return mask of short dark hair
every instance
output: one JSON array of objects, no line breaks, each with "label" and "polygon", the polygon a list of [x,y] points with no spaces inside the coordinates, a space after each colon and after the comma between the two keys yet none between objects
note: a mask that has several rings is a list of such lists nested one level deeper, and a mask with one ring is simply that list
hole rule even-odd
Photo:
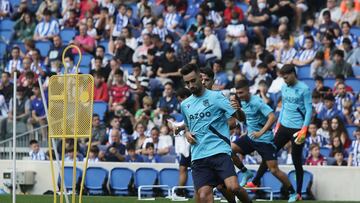
[{"label": "short dark hair", "polygon": [[173,89],[174,87],[173,82],[166,82],[164,85],[164,87],[168,85],[170,85]]},{"label": "short dark hair", "polygon": [[303,32],[311,32],[311,27],[306,25],[306,26],[303,27]]},{"label": "short dark hair", "polygon": [[210,78],[213,79],[214,77],[214,73],[212,69],[207,67],[202,67],[204,68],[200,68],[200,73],[202,73],[206,75]]},{"label": "short dark hair", "polygon": [[190,96],[192,95],[190,94],[192,94],[190,90],[186,88],[181,88],[177,90],[176,93],[176,97],[180,97],[180,98],[184,99]]},{"label": "short dark hair", "polygon": [[316,81],[319,81],[324,82],[324,78],[321,76],[317,76],[313,79]]},{"label": "short dark hair", "polygon": [[114,74],[114,75],[118,75],[123,76],[124,74],[124,73],[121,69],[117,69]]},{"label": "short dark hair", "polygon": [[49,15],[51,15],[51,11],[47,9],[46,8],[43,12],[43,14],[44,16]]},{"label": "short dark hair", "polygon": [[105,47],[103,45],[99,45],[95,48],[98,49],[96,48],[101,48],[105,53]]},{"label": "short dark hair", "polygon": [[30,140],[29,145],[38,144],[38,141],[34,139],[32,140]]},{"label": "short dark hair", "polygon": [[8,72],[2,72],[2,74],[5,74],[9,77],[11,77],[11,74]]},{"label": "short dark hair", "polygon": [[154,144],[150,142],[148,142],[145,147],[146,149],[153,148],[154,148]]},{"label": "short dark hair", "polygon": [[133,63],[133,68],[137,67],[140,68],[141,68],[141,64],[137,62],[135,63]]},{"label": "short dark hair", "polygon": [[99,117],[100,118],[99,114],[95,113],[93,115],[93,119],[95,117]]},{"label": "short dark hair", "polygon": [[91,145],[90,152],[92,152],[96,154],[100,153],[98,152],[100,151],[98,146],[94,145],[92,147]]},{"label": "short dark hair", "polygon": [[267,68],[267,64],[262,62],[263,63],[258,64],[257,67],[258,68]]},{"label": "short dark hair", "polygon": [[292,73],[296,74],[295,66],[291,64],[286,64],[281,68],[280,72],[281,70],[281,74],[288,74]]},{"label": "short dark hair", "polygon": [[136,147],[134,142],[129,142],[126,146],[126,150],[128,151],[132,150],[135,151],[136,149]]},{"label": "short dark hair", "polygon": [[356,132],[360,132],[360,127],[357,127],[355,131]]},{"label": "short dark hair", "polygon": [[343,44],[347,44],[351,46],[352,46],[352,42],[351,41],[348,37],[344,37],[342,41]]},{"label": "short dark hair", "polygon": [[318,51],[315,56],[315,59],[322,60],[324,60],[324,52],[322,51]]},{"label": "short dark hair", "polygon": [[194,71],[197,73],[199,73],[199,69],[197,65],[195,64],[188,64],[184,66],[183,66],[180,71],[180,72],[182,75],[186,75]]},{"label": "short dark hair", "polygon": [[249,88],[250,85],[248,80],[245,79],[243,80],[238,81],[235,85],[235,89],[248,88]]},{"label": "short dark hair", "polygon": [[336,49],[333,54],[336,55],[341,56],[339,57],[344,58],[344,51],[339,49]]},{"label": "short dark hair", "polygon": [[284,40],[290,40],[290,36],[289,33],[285,33],[281,35],[281,39]]},{"label": "short dark hair", "polygon": [[331,16],[331,14],[329,10],[327,10],[323,12],[322,16]]},{"label": "short dark hair", "polygon": [[345,76],[343,74],[339,74],[335,76],[335,79],[340,79],[344,81],[345,80]]},{"label": "short dark hair", "polygon": [[312,98],[317,99],[321,98],[321,94],[317,91],[315,89],[312,93]]},{"label": "short dark hair", "polygon": [[100,56],[96,56],[94,59],[96,60],[94,61],[98,60],[102,61],[103,59],[104,58]]},{"label": "short dark hair", "polygon": [[310,41],[314,42],[314,40],[313,36],[308,36],[304,39],[312,40]]},{"label": "short dark hair", "polygon": [[328,94],[324,96],[324,100],[333,101],[335,101],[335,99],[333,95],[334,94]]}]

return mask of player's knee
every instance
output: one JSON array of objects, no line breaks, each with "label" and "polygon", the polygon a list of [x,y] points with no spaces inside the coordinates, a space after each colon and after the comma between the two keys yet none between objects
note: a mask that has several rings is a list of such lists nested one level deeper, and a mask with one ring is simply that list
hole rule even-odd
[{"label": "player's knee", "polygon": [[237,193],[240,189],[240,188],[239,184],[234,184],[230,185],[228,189],[233,193]]},{"label": "player's knee", "polygon": [[198,197],[201,203],[202,202],[209,202],[209,200],[211,196],[209,192],[205,191],[200,191],[198,195]]},{"label": "player's knee", "polygon": [[272,174],[277,174],[279,172],[279,168],[277,167],[270,167],[269,169]]}]

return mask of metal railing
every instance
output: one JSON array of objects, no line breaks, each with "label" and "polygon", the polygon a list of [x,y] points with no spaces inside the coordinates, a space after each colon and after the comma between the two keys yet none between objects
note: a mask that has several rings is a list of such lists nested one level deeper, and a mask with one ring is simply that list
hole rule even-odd
[{"label": "metal railing", "polygon": [[[44,125],[29,131],[22,133],[16,135],[16,159],[20,159],[20,160],[29,155],[29,144],[30,140],[34,139],[38,141],[40,145],[41,148],[47,148],[48,146],[47,138],[43,138],[43,135],[41,134],[41,130],[48,127],[48,125]],[[12,148],[13,138],[11,137],[0,141],[0,159],[12,159]]]}]

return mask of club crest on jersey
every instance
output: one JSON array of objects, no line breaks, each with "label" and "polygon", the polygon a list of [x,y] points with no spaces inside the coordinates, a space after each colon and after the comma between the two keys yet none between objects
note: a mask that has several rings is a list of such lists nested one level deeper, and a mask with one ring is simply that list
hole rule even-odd
[{"label": "club crest on jersey", "polygon": [[188,104],[185,106],[189,109],[190,108],[190,104]]},{"label": "club crest on jersey", "polygon": [[207,107],[211,104],[209,104],[209,100],[207,99],[203,101],[203,105],[206,107]]}]

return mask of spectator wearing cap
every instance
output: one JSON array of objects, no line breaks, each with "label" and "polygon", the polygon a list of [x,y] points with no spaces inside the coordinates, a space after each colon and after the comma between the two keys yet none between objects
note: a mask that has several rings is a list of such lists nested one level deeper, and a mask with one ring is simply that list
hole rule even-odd
[{"label": "spectator wearing cap", "polygon": [[344,59],[344,51],[340,50],[335,50],[334,53],[333,59],[333,63],[331,67],[331,74],[334,75],[340,75],[338,74],[344,75],[345,78],[350,77],[354,77],[354,75],[351,64],[347,63]]},{"label": "spectator wearing cap", "polygon": [[114,43],[111,42],[113,41],[109,41],[109,51],[110,53],[114,53],[114,58],[117,60],[121,61],[122,64],[131,64],[133,63],[132,59],[133,59],[134,50],[133,50],[128,46],[126,44],[126,40],[124,37],[120,37],[116,39]]},{"label": "spectator wearing cap", "polygon": [[200,64],[204,64],[210,60],[219,59],[221,60],[222,56],[220,45],[220,43],[218,39],[213,32],[212,28],[210,26],[206,26],[204,30],[205,38],[201,47],[198,49],[199,55]]},{"label": "spectator wearing cap", "polygon": [[311,66],[310,75],[313,77],[320,76],[324,78],[330,77],[329,76],[331,72],[331,62],[330,62],[324,58],[324,52],[322,51],[318,51],[315,56],[314,61],[311,63],[310,68]]},{"label": "spectator wearing cap", "polygon": [[169,81],[169,79],[173,82],[175,87],[179,87],[181,85],[180,62],[176,59],[175,55],[175,51],[173,48],[169,48],[166,52],[164,58],[160,64],[158,70],[157,69],[157,74],[159,78],[163,83],[163,84]]},{"label": "spectator wearing cap", "polygon": [[153,30],[153,33],[159,36],[162,41],[165,41],[165,36],[169,34],[167,28],[166,29],[164,19],[163,17],[159,17],[156,22],[156,26]]},{"label": "spectator wearing cap", "polygon": [[180,67],[182,67],[187,64],[189,63],[196,64],[198,60],[198,56],[197,51],[190,46],[189,40],[189,36],[187,35],[183,35],[180,39],[180,45],[176,53],[176,57],[180,63]]},{"label": "spectator wearing cap", "polygon": [[[95,48],[95,44],[96,42],[94,38],[93,38],[87,34],[87,25],[85,24],[81,24],[79,27],[79,35],[75,36],[75,39],[69,43],[76,45],[77,46],[78,46],[83,54],[86,52],[92,54]],[[77,54],[78,53],[76,49],[73,49],[72,52],[73,54]]]},{"label": "spectator wearing cap", "polygon": [[322,98],[326,95],[332,93],[332,89],[329,87],[324,85],[324,78],[320,76],[317,76],[314,78],[315,82],[315,90],[320,93]]},{"label": "spectator wearing cap", "polygon": [[36,24],[31,14],[32,13],[26,12],[21,16],[21,18],[16,21],[14,27],[15,32],[14,34],[14,38],[20,41],[22,41],[26,39],[32,39],[34,35],[35,27],[36,29]]},{"label": "spectator wearing cap", "polygon": [[106,83],[105,81],[104,83],[104,76],[98,71],[96,71],[93,76],[94,76],[94,101],[108,102],[109,100],[109,96],[108,87]]},{"label": "spectator wearing cap", "polygon": [[223,68],[223,63],[221,60],[217,60],[213,63],[212,68],[212,69],[214,73],[214,83],[212,87],[212,90],[224,90],[228,85],[230,83],[227,77],[227,75]]},{"label": "spectator wearing cap", "polygon": [[135,49],[135,51],[132,57],[132,61],[135,62],[144,63],[146,61],[147,51],[152,48],[153,48],[153,44],[152,43],[150,34],[145,34],[141,37],[143,37],[143,44]]},{"label": "spectator wearing cap", "polygon": [[43,126],[47,125],[45,110],[40,90],[39,85],[38,83],[35,83],[32,89],[34,97],[31,99],[30,103],[31,103],[30,107],[31,115],[27,122],[28,126],[28,130],[33,130],[35,124],[36,126],[40,125],[41,129],[42,138],[42,142],[47,140],[47,128]]},{"label": "spectator wearing cap", "polygon": [[149,79],[148,77],[143,75],[142,72],[141,68],[141,64],[137,63],[134,63],[133,66],[133,73],[129,75],[127,80],[127,84],[129,87],[131,92],[133,93],[135,102],[135,107],[133,108],[137,109],[141,106],[140,103],[140,102],[144,96],[145,97],[148,93]]},{"label": "spectator wearing cap", "polygon": [[22,62],[20,56],[20,48],[16,46],[14,46],[11,50],[11,58],[3,71],[11,73],[12,76],[15,71],[23,72]]},{"label": "spectator wearing cap", "polygon": [[277,62],[283,64],[290,64],[297,53],[296,49],[291,45],[290,44],[290,35],[287,33],[281,35],[281,42],[282,42],[279,50],[275,52]]},{"label": "spectator wearing cap", "polygon": [[335,99],[333,95],[331,94],[329,94],[324,97],[324,104],[325,104],[319,114],[317,114],[317,118],[321,120],[328,120],[333,118],[338,117],[342,118],[344,121],[344,116],[341,111],[338,110],[335,104]]},{"label": "spectator wearing cap", "polygon": [[6,104],[9,104],[10,99],[12,98],[13,92],[13,84],[9,81],[11,81],[11,76],[9,72],[2,72],[1,76],[0,87],[0,94],[2,94],[4,96]]},{"label": "spectator wearing cap", "polygon": [[54,36],[59,34],[59,25],[56,19],[52,19],[51,17],[51,13],[49,10],[45,9],[43,13],[44,17],[43,21],[42,21],[36,26],[33,39],[36,41],[47,41],[52,40]]},{"label": "spectator wearing cap", "polygon": [[241,54],[248,44],[248,39],[246,33],[246,29],[245,25],[241,22],[239,21],[238,16],[239,14],[233,11],[231,20],[230,22],[226,28],[226,38],[225,40],[231,48],[229,48],[233,50],[235,58],[238,62],[241,58]]},{"label": "spectator wearing cap", "polygon": [[[26,124],[29,117],[30,115],[31,117],[31,110],[30,112],[31,107],[30,100],[25,95],[25,88],[20,86],[17,88],[16,95],[16,117],[17,123],[21,123],[24,125]],[[13,105],[9,105],[8,123],[8,127],[10,127],[12,126],[13,116]],[[9,102],[9,104],[13,104],[13,99],[15,98],[11,98]]]},{"label": "spectator wearing cap", "polygon": [[316,50],[314,48],[314,38],[311,36],[305,38],[305,46],[303,50],[299,51],[293,60],[292,63],[297,66],[304,66],[309,64],[313,61],[316,54]]}]

